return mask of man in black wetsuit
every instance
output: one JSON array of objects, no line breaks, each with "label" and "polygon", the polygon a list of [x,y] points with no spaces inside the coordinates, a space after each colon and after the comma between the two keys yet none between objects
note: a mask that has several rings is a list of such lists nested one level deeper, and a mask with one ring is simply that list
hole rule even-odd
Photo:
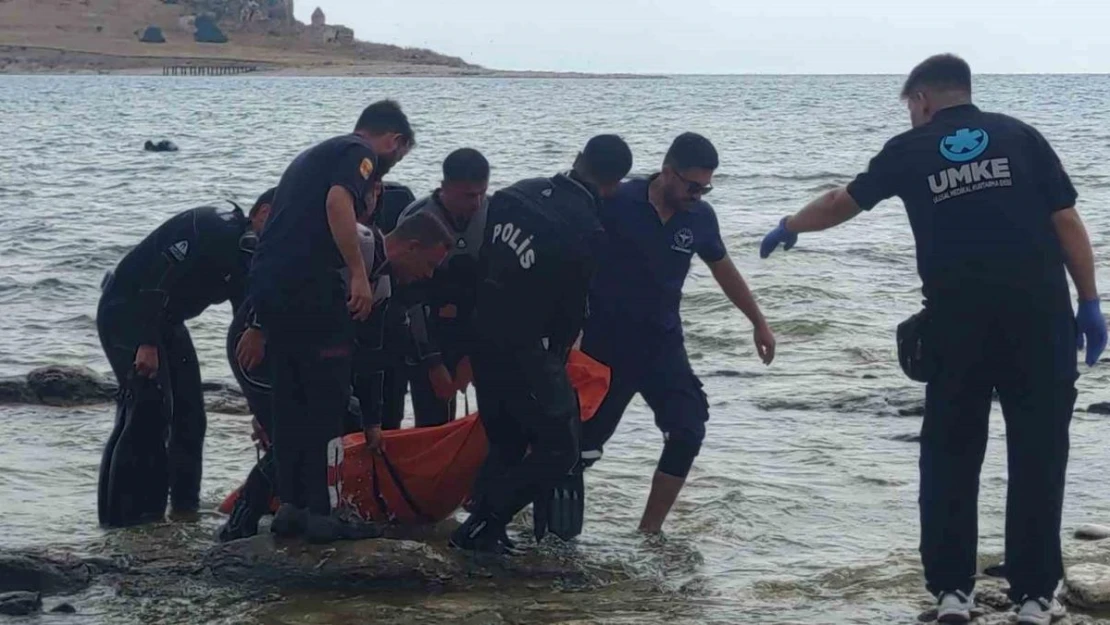
[{"label": "man in black wetsuit", "polygon": [[[374,307],[368,319],[356,324],[352,376],[353,393],[359,399],[359,418],[345,411],[340,414],[344,434],[362,429],[372,450],[380,445],[386,372],[396,361],[386,350],[390,332],[408,332],[404,325],[391,325],[390,299],[394,286],[427,279],[455,241],[439,221],[430,216],[422,216],[402,223],[388,235],[383,236],[378,228],[359,225],[360,248],[373,289]],[[269,433],[273,431],[270,403],[272,399],[270,381],[264,364],[248,368],[235,352],[235,347],[250,328],[250,311],[243,309],[237,314],[230,329],[228,345],[229,362],[256,416],[255,433],[263,449],[268,451]],[[274,490],[276,468],[272,454],[267,453],[250,473],[227,523],[219,531],[219,540],[224,541],[255,535],[260,518],[267,513]]]},{"label": "man in black wetsuit", "polygon": [[577,395],[564,368],[586,314],[586,300],[597,249],[605,235],[598,218],[598,201],[613,194],[633,163],[631,152],[620,136],[600,135],[590,140],[575,161],[572,171],[549,178],[526,179],[494,194],[489,203],[485,236],[480,254],[475,319],[478,343],[472,358],[480,415],[490,443],[489,456],[476,485],[471,517],[452,535],[451,544],[461,549],[503,553],[513,549],[504,529],[516,513],[567,474],[578,460],[580,417]]},{"label": "man in black wetsuit", "polygon": [[[231,300],[234,309],[242,302],[250,255],[274,194],[273,188],[261,195],[248,218],[238,207],[226,212],[213,207],[200,207],[179,213],[163,223],[127,254],[105,278],[97,313],[97,326],[101,343],[121,388],[128,387],[132,374],[156,380],[171,400],[172,412],[169,416],[168,481],[173,513],[177,514],[194,512],[198,509],[206,419],[198,360],[185,322],[201,314],[209,306]],[[109,500],[135,496],[127,492],[102,491],[101,512],[115,509]],[[164,514],[165,502],[154,495],[151,508],[141,516],[156,520]],[[117,448],[118,430],[105,448],[105,458],[135,451]],[[141,519],[101,518],[104,525],[131,524]],[[163,440],[150,440],[150,446],[165,446]],[[167,476],[151,476],[151,480],[164,481]]]},{"label": "man in black wetsuit", "polygon": [[[351,320],[364,321],[374,305],[367,270],[359,248],[357,215],[372,210],[377,199],[372,191],[381,176],[404,157],[415,141],[408,119],[396,103],[388,100],[372,104],[363,111],[352,133],[334,137],[307,150],[294,159],[281,178],[270,217],[260,239],[250,271],[249,296],[263,330],[273,387],[273,438],[278,466],[278,495],[283,504],[271,528],[279,536],[306,535],[310,540],[327,541],[342,537],[342,529],[330,513],[334,506],[327,488],[328,455],[341,451],[342,416],[350,385],[354,327]],[[351,274],[346,288],[339,271],[346,267]]]},{"label": "man in black wetsuit", "polygon": [[416,427],[443,425],[456,417],[455,395],[471,383],[470,355],[474,338],[471,325],[477,279],[477,262],[484,235],[488,202],[487,192],[490,172],[489,163],[481,153],[464,147],[453,152],[443,161],[443,180],[439,189],[405,209],[400,218],[401,222],[418,212],[432,215],[453,233],[453,243],[447,259],[437,270],[431,281],[419,283],[407,300],[417,359],[409,373]]}]

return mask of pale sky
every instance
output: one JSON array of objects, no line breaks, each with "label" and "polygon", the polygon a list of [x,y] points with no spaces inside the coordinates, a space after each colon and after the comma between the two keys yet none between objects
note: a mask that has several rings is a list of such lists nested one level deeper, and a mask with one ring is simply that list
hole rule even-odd
[{"label": "pale sky", "polygon": [[1105,0],[934,0],[930,2],[882,0],[558,0],[295,0],[297,17],[306,23],[317,4],[325,11],[329,23],[351,26],[359,39],[408,46],[426,47],[495,69],[657,73],[905,73],[917,62],[934,52],[955,52],[968,60],[976,73],[1110,73],[1110,3]]}]

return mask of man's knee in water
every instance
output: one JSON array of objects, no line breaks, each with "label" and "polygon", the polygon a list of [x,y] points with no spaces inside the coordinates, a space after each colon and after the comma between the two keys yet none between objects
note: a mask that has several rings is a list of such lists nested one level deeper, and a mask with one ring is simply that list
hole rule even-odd
[{"label": "man's knee in water", "polygon": [[686,478],[701,447],[701,438],[687,434],[683,435],[676,433],[667,436],[657,469],[662,473],[679,478]]}]

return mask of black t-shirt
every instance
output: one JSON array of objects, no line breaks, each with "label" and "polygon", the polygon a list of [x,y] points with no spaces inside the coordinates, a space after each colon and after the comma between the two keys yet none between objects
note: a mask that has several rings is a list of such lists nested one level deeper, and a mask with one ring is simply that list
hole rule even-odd
[{"label": "black t-shirt", "polygon": [[360,210],[374,183],[378,160],[369,145],[357,135],[350,134],[331,138],[303,152],[295,158],[284,173],[277,188],[269,218],[261,235],[250,273],[250,291],[252,299],[267,300],[273,302],[311,296],[343,299],[342,282],[338,272],[345,264],[334,242],[328,222],[326,200],[331,187],[338,186],[348,189],[354,199],[356,210]]},{"label": "black t-shirt", "polygon": [[231,300],[237,307],[244,294],[247,269],[250,261],[250,248],[242,243],[243,235],[248,231],[249,223],[240,210],[221,211],[214,207],[201,207],[181,212],[164,222],[130,251],[118,264],[109,283],[105,285],[105,296],[118,307],[116,314],[126,315],[127,319],[117,320],[120,327],[128,327],[141,344],[157,344],[162,332],[168,327],[198,316],[209,306]]},{"label": "black t-shirt", "polygon": [[871,161],[868,169],[848,185],[848,191],[863,210],[869,210],[882,200],[898,195],[905,204],[916,241],[918,270],[927,296],[940,292],[998,286],[1035,294],[1067,291],[1063,253],[1051,221],[1052,213],[1074,206],[1077,194],[1057,155],[1037,129],[1009,116],[983,112],[973,105],[962,105],[938,111],[931,122],[891,139]]}]

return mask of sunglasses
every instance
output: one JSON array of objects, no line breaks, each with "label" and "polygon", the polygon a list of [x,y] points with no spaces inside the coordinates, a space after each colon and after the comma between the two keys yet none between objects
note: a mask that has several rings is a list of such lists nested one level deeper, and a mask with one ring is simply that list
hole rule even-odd
[{"label": "sunglasses", "polygon": [[713,189],[712,184],[704,185],[698,182],[689,179],[685,177],[676,170],[672,170],[675,176],[686,184],[688,193],[693,194],[708,195]]}]

